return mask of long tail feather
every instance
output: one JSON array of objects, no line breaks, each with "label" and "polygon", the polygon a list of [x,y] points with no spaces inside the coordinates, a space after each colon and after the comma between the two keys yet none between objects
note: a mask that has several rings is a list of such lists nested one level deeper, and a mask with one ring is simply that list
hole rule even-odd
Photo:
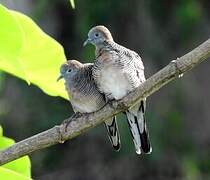
[{"label": "long tail feather", "polygon": [[104,124],[105,124],[107,131],[108,136],[113,147],[115,151],[119,151],[121,146],[120,139],[120,135],[118,129],[116,118],[117,117],[113,117],[113,118],[106,120]]},{"label": "long tail feather", "polygon": [[136,151],[137,154],[141,154],[141,144],[139,131],[135,122],[135,116],[131,113],[128,111],[126,111],[127,120],[129,127],[132,137],[135,147]]},{"label": "long tail feather", "polygon": [[127,119],[132,136],[136,151],[137,155],[141,153],[141,149],[144,153],[148,154],[151,153],[152,149],[150,144],[149,135],[147,129],[144,115],[145,107],[145,102],[142,101],[142,102],[134,107],[130,108],[127,112],[126,110]]}]

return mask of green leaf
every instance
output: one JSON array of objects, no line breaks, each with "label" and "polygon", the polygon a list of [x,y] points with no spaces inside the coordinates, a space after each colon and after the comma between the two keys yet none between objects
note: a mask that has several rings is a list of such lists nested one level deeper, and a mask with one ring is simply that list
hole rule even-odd
[{"label": "green leaf", "polygon": [[56,80],[59,75],[59,69],[61,64],[65,62],[66,57],[62,46],[52,38],[46,34],[27,16],[15,11],[9,10],[4,7],[0,5],[0,65],[0,69],[16,76],[25,80],[29,83],[33,83],[42,89],[46,93],[53,96],[59,96],[63,97],[67,99],[67,94],[65,90],[63,82],[56,82]]},{"label": "green leaf", "polygon": [[[30,160],[28,156],[25,156],[23,157],[8,163],[2,166],[0,166],[0,179],[16,179],[24,180],[26,179],[30,179],[31,175],[31,165]],[[11,139],[3,136],[3,130],[1,126],[0,127],[1,134],[0,137],[0,150],[1,150],[10,146],[13,144],[14,144],[14,140]]]},{"label": "green leaf", "polygon": [[0,167],[0,179],[3,180],[31,180],[31,178],[25,176],[15,172],[16,171],[13,171],[9,169],[3,168],[5,167]]},{"label": "green leaf", "polygon": [[[21,78],[26,79],[26,77],[18,59],[18,57],[22,47],[23,36],[22,32],[15,19],[9,12],[6,8],[0,5],[0,54],[0,68],[7,72],[8,72]],[[7,61],[11,59],[11,62]]]},{"label": "green leaf", "polygon": [[75,9],[75,4],[74,0],[70,0],[70,3],[73,9]]}]

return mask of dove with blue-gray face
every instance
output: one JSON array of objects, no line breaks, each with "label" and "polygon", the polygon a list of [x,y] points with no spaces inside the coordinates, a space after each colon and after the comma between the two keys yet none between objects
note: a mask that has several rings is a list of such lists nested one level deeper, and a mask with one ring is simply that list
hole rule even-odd
[{"label": "dove with blue-gray face", "polygon": [[[145,80],[143,63],[140,56],[135,52],[116,43],[114,41],[110,32],[106,27],[102,26],[95,26],[89,31],[87,40],[84,42],[84,46],[89,43],[93,44],[96,48],[95,52],[96,58],[93,68],[93,76],[98,88],[99,88],[100,92],[105,94],[107,99],[110,100],[114,99],[118,100],[122,98],[132,91],[144,82]],[[141,101],[135,105],[129,108],[126,112],[127,119],[137,154],[141,154],[141,151],[148,154],[151,153],[152,149],[150,144],[149,137],[146,125],[145,118],[146,99]]]},{"label": "dove with blue-gray face", "polygon": [[[71,104],[75,113],[79,112],[80,113],[90,113],[98,110],[104,106],[106,102],[105,100],[105,96],[99,92],[92,76],[92,72],[93,64],[89,63],[83,64],[76,60],[68,60],[65,64],[61,65],[60,70],[60,76],[57,80],[64,78],[65,82],[65,86],[68,93]],[[113,147],[116,151],[120,151],[120,136],[116,120],[116,116],[111,118],[105,121],[105,126],[107,130],[108,135]]]}]

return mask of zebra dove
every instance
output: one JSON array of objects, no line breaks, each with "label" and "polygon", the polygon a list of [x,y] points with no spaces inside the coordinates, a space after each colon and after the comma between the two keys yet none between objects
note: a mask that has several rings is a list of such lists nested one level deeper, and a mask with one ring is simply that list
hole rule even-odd
[{"label": "zebra dove", "polygon": [[[114,41],[110,32],[106,27],[102,26],[96,26],[89,30],[88,39],[84,42],[84,46],[89,43],[93,44],[96,48],[95,52],[96,58],[93,68],[93,77],[100,92],[105,94],[106,98],[110,100],[116,99],[117,100],[122,98],[141,84],[145,81],[144,71],[144,67],[141,58],[137,53],[114,42]],[[144,100],[129,108],[126,112],[127,119],[137,154],[141,154],[141,150],[142,151],[147,154],[151,153],[152,149],[150,144],[149,137],[145,120],[146,98]]]},{"label": "zebra dove", "polygon": [[[106,102],[105,99],[104,95],[99,92],[95,84],[94,80],[92,76],[92,70],[93,64],[89,63],[83,64],[78,61],[74,60],[70,60],[63,64],[60,68],[60,74],[61,74],[58,80],[64,78],[65,82],[65,86],[67,91],[68,92],[71,104],[75,113],[79,112],[80,113],[90,113],[98,110],[104,106]],[[113,147],[116,151],[120,151],[120,137],[116,120],[116,116],[111,118],[105,121],[105,126],[107,130],[108,135]]]}]

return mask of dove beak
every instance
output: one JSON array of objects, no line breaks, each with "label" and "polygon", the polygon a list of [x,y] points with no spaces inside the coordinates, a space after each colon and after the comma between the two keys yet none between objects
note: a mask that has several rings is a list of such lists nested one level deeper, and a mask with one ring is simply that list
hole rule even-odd
[{"label": "dove beak", "polygon": [[91,43],[91,39],[89,37],[83,44],[83,46],[85,46],[90,43]]},{"label": "dove beak", "polygon": [[61,75],[57,78],[57,82],[63,78],[63,75]]}]

